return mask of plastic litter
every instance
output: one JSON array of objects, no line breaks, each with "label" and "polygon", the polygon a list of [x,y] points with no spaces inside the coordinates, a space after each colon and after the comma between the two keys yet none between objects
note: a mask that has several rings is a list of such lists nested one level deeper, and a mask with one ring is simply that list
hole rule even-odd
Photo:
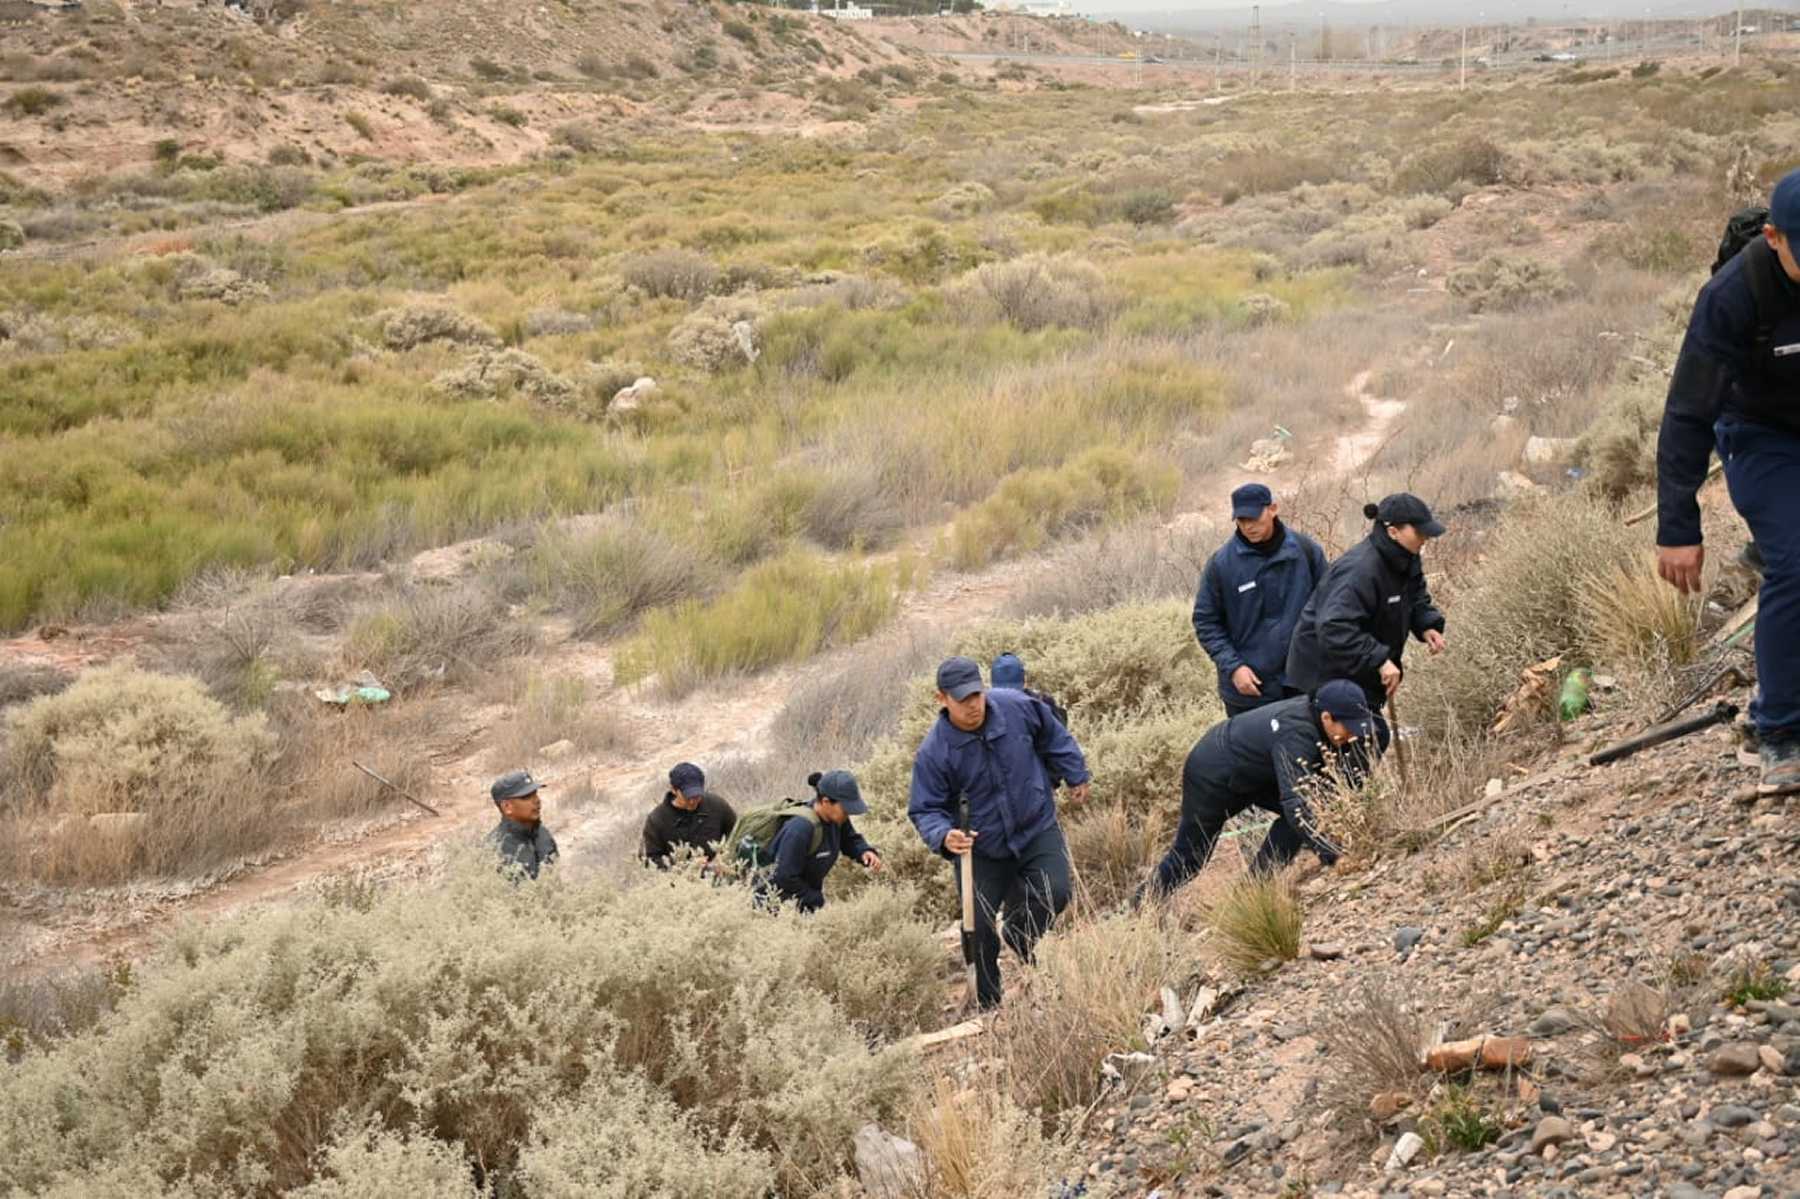
[{"label": "plastic litter", "polygon": [[312,694],[321,702],[343,708],[353,703],[375,705],[386,703],[392,698],[391,692],[371,673],[365,671],[354,678],[314,690]]},{"label": "plastic litter", "polygon": [[1562,720],[1572,720],[1588,711],[1591,706],[1590,684],[1592,676],[1586,668],[1578,668],[1565,677],[1558,699],[1558,712]]}]

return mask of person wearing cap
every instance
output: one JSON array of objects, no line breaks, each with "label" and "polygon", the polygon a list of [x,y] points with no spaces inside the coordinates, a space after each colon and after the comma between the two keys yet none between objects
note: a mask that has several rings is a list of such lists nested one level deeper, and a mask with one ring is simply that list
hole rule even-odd
[{"label": "person wearing cap", "polygon": [[[769,849],[772,865],[758,885],[771,889],[806,913],[824,907],[823,885],[841,855],[847,855],[875,873],[884,867],[878,852],[854,827],[850,818],[869,811],[854,774],[843,769],[809,775],[808,782],[815,790],[810,816],[802,808],[798,818],[786,818]],[[813,837],[815,827],[823,832],[815,847]]]},{"label": "person wearing cap", "polygon": [[[968,657],[953,657],[940,664],[936,680],[940,714],[916,751],[907,813],[927,848],[950,859],[970,853],[976,898],[977,998],[983,1009],[999,1006],[1003,991],[998,961],[1001,939],[1024,960],[1031,961],[1037,941],[1068,903],[1072,892],[1071,867],[1054,800],[1056,780],[1066,782],[1071,803],[1086,802],[1091,776],[1079,745],[1045,702],[1022,691],[984,688],[979,665]],[[959,807],[967,801],[970,831],[959,828]]]},{"label": "person wearing cap", "polygon": [[682,762],[669,771],[669,787],[658,806],[649,813],[644,822],[640,854],[642,860],[661,869],[669,869],[683,850],[699,853],[709,864],[714,861],[717,847],[726,840],[737,819],[735,811],[725,799],[706,789],[704,772],[695,764]]},{"label": "person wearing cap", "polygon": [[1020,658],[1012,652],[1003,652],[996,656],[990,666],[990,684],[993,689],[1011,689],[1040,700],[1047,704],[1060,723],[1068,727],[1068,714],[1054,696],[1027,686],[1025,666]]},{"label": "person wearing cap", "polygon": [[1360,685],[1376,718],[1376,734],[1384,751],[1390,734],[1379,714],[1382,704],[1397,692],[1403,677],[1402,658],[1409,635],[1423,641],[1434,656],[1445,648],[1445,617],[1433,604],[1422,569],[1421,554],[1427,542],[1445,533],[1422,499],[1399,492],[1363,509],[1374,524],[1368,537],[1332,563],[1302,611],[1288,655],[1287,685],[1312,694],[1330,679],[1348,679]]},{"label": "person wearing cap", "polygon": [[557,855],[557,845],[552,835],[541,823],[540,785],[528,771],[518,770],[503,775],[490,786],[490,794],[501,814],[500,824],[489,834],[488,841],[496,849],[504,869],[522,873],[536,880],[542,867],[553,864]]},{"label": "person wearing cap", "polygon": [[1237,488],[1230,496],[1236,531],[1209,559],[1202,574],[1191,617],[1195,635],[1217,668],[1220,697],[1228,716],[1283,699],[1289,693],[1286,677],[1288,650],[1301,612],[1327,567],[1324,552],[1314,540],[1285,526],[1270,488],[1253,482]]},{"label": "person wearing cap", "polygon": [[1203,870],[1228,819],[1253,806],[1277,815],[1251,866],[1252,873],[1270,873],[1289,863],[1302,846],[1312,849],[1327,867],[1336,861],[1340,852],[1317,828],[1306,796],[1311,780],[1337,767],[1345,779],[1363,778],[1367,750],[1375,730],[1375,718],[1359,684],[1338,678],[1327,682],[1316,693],[1278,701],[1230,718],[1212,727],[1191,750],[1183,767],[1181,819],[1170,850],[1134,898],[1134,904],[1171,893]]},{"label": "person wearing cap", "polygon": [[1731,501],[1748,525],[1763,565],[1754,638],[1759,691],[1750,704],[1761,768],[1758,792],[1770,796],[1800,789],[1800,675],[1793,660],[1800,642],[1800,266],[1791,237],[1800,232],[1800,169],[1775,183],[1763,232],[1715,272],[1698,294],[1670,382],[1657,445],[1659,575],[1684,593],[1701,590],[1704,555],[1698,494],[1715,447],[1721,459]]}]

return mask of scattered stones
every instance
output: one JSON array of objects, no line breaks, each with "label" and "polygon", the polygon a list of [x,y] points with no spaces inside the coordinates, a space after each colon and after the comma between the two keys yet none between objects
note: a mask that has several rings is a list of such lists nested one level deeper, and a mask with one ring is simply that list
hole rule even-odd
[{"label": "scattered stones", "polygon": [[1721,1046],[1707,1057],[1706,1066],[1712,1073],[1727,1076],[1746,1076],[1756,1073],[1762,1063],[1759,1047],[1752,1043],[1739,1042]]},{"label": "scattered stones", "polygon": [[1535,1155],[1543,1155],[1548,1148],[1569,1140],[1574,1134],[1573,1128],[1567,1119],[1559,1116],[1545,1116],[1537,1124],[1532,1134],[1530,1145],[1530,1152]]},{"label": "scattered stones", "polygon": [[1404,1092],[1383,1092],[1374,1096],[1370,1104],[1370,1115],[1380,1123],[1386,1123],[1412,1104],[1412,1097]]},{"label": "scattered stones", "polygon": [[1532,1022],[1528,1030],[1531,1036],[1543,1038],[1558,1036],[1571,1031],[1577,1027],[1577,1021],[1567,1010],[1559,1007],[1553,1007],[1547,1009]]},{"label": "scattered stones", "polygon": [[1341,944],[1328,942],[1310,944],[1308,948],[1309,955],[1316,961],[1330,961],[1342,958],[1344,954],[1344,948]]},{"label": "scattered stones", "polygon": [[1758,1113],[1752,1109],[1741,1105],[1727,1104],[1713,1108],[1707,1120],[1715,1127],[1729,1129],[1741,1128],[1757,1122],[1759,1118]]},{"label": "scattered stones", "polygon": [[1762,1068],[1772,1074],[1779,1076],[1787,1074],[1786,1059],[1782,1053],[1770,1045],[1764,1044],[1758,1048],[1759,1058]]},{"label": "scattered stones", "polygon": [[1425,929],[1414,926],[1402,926],[1394,932],[1393,943],[1396,952],[1403,957],[1407,956],[1419,943],[1423,938]]}]

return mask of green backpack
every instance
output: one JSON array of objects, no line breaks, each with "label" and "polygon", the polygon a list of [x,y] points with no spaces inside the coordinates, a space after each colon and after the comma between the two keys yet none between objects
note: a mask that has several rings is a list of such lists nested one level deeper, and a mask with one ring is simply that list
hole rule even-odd
[{"label": "green backpack", "polygon": [[738,818],[729,836],[737,859],[755,870],[772,863],[771,847],[785,822],[792,818],[802,818],[811,824],[811,839],[809,855],[818,851],[823,839],[824,831],[821,819],[810,803],[789,798],[777,803],[748,810]]}]

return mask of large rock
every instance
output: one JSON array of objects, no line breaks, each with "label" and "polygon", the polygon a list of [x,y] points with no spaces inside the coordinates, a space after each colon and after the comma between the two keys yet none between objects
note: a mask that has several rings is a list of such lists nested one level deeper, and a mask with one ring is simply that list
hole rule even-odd
[{"label": "large rock", "polygon": [[1386,1164],[1386,1170],[1392,1172],[1404,1169],[1418,1156],[1424,1145],[1423,1139],[1416,1133],[1409,1131],[1400,1136],[1389,1155]]},{"label": "large rock", "polygon": [[656,389],[657,385],[654,379],[644,375],[630,385],[617,391],[609,403],[607,410],[609,414],[622,414],[638,410],[642,404]]},{"label": "large rock", "polygon": [[853,1137],[855,1167],[865,1194],[873,1199],[904,1199],[922,1193],[925,1180],[924,1166],[920,1149],[911,1142],[888,1133],[873,1123],[860,1127]]},{"label": "large rock", "polygon": [[1523,458],[1526,463],[1534,465],[1552,465],[1572,461],[1577,441],[1572,438],[1555,438],[1532,436],[1527,441],[1523,450]]},{"label": "large rock", "polygon": [[1533,1132],[1529,1151],[1535,1155],[1541,1155],[1548,1146],[1560,1144],[1570,1139],[1575,1133],[1569,1121],[1559,1116],[1547,1116],[1540,1120]]},{"label": "large rock", "polygon": [[1732,1076],[1747,1076],[1756,1073],[1762,1065],[1759,1046],[1755,1043],[1739,1042],[1722,1046],[1709,1056],[1706,1063],[1708,1070],[1717,1075]]}]

